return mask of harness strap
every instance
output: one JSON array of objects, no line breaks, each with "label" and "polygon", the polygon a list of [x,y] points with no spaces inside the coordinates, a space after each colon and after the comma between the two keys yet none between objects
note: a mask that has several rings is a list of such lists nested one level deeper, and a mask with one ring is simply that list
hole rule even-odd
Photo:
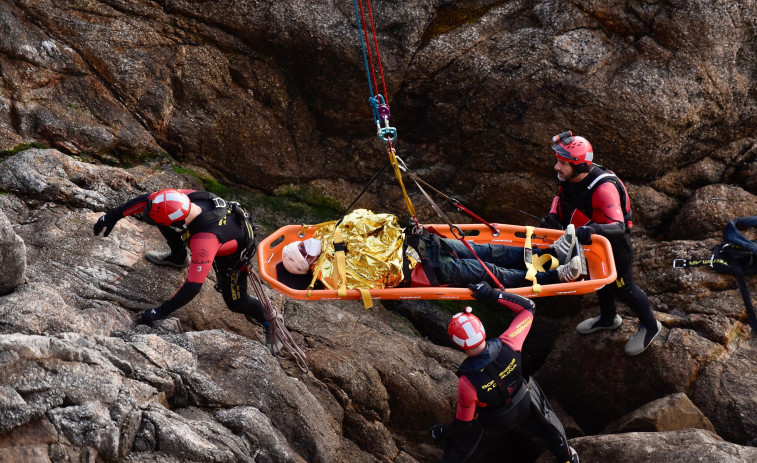
[{"label": "harness strap", "polygon": [[362,299],[364,306],[365,309],[369,309],[373,307],[373,304],[371,296],[369,290],[364,288],[356,288],[360,291]]},{"label": "harness strap", "polygon": [[[394,169],[395,175],[401,187],[406,205],[412,217],[415,219],[416,215],[415,209],[407,193],[402,177],[399,164],[397,159],[395,150],[391,147],[391,140],[389,143],[388,156],[389,154],[389,161],[392,165]],[[412,173],[411,176],[412,179]]]},{"label": "harness strap", "polygon": [[346,258],[345,253],[346,247],[343,242],[343,238],[338,228],[335,228],[333,236],[333,245],[335,252],[335,266],[333,276],[333,283],[337,290],[338,296],[343,297],[347,296],[346,281]]},{"label": "harness strap", "polygon": [[307,297],[311,297],[315,284],[315,283],[319,276],[323,265],[325,261],[326,253],[322,252],[318,259],[313,271],[313,276],[310,284],[308,287]]},{"label": "harness strap", "polygon": [[[533,251],[531,247],[531,237],[534,230],[534,226],[526,226],[526,236],[524,246],[524,261],[527,271],[525,279],[533,282],[532,291],[535,293],[540,293],[542,289],[541,285],[537,282],[536,276],[538,271],[533,259]],[[542,266],[541,271],[544,271]]]}]

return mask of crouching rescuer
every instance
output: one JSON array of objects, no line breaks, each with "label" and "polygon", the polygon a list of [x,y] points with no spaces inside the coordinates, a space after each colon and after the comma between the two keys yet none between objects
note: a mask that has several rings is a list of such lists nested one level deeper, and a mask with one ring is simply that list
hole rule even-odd
[{"label": "crouching rescuer", "polygon": [[211,269],[215,270],[218,282],[216,288],[221,293],[228,308],[234,312],[242,314],[250,321],[256,321],[266,326],[266,345],[275,355],[280,352],[282,345],[274,334],[271,318],[282,317],[274,310],[265,310],[259,299],[248,294],[249,262],[255,252],[253,220],[238,203],[226,201],[209,192],[204,191],[166,189],[138,196],[107,212],[94,224],[94,234],[107,237],[119,220],[128,216],[134,216],[157,227],[167,242],[170,251],[164,252],[151,251],[146,253],[146,259],[156,265],[184,268],[190,267],[185,282],[172,297],[158,307],[143,312],[137,322],[150,325],[157,320],[163,319],[192,300],[198,294]]},{"label": "crouching rescuer", "polygon": [[535,304],[530,300],[518,295],[497,290],[485,283],[470,286],[476,299],[494,302],[505,306],[517,314],[506,331],[496,338],[487,341],[484,326],[468,306],[464,312],[455,314],[448,322],[448,333],[453,342],[468,355],[458,369],[458,400],[455,420],[447,425],[438,424],[430,429],[433,439],[447,441],[442,463],[482,462],[492,444],[516,426],[520,427],[540,438],[560,463],[579,463],[579,458],[574,449],[568,445],[563,426],[552,409],[547,398],[533,378],[525,379],[522,375],[521,349],[532,325]]}]

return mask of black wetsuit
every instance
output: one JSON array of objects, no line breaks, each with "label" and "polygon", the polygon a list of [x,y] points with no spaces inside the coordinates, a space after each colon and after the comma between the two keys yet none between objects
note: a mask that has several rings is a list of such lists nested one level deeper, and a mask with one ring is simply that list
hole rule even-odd
[{"label": "black wetsuit", "polygon": [[[198,294],[211,268],[215,268],[218,284],[217,288],[222,294],[225,302],[229,309],[262,323],[264,322],[263,309],[257,298],[250,296],[247,292],[249,269],[240,265],[240,256],[253,238],[233,212],[229,204],[210,193],[191,190],[179,190],[189,197],[190,201],[201,208],[202,212],[193,219],[184,232],[179,232],[170,227],[159,226],[159,230],[166,240],[176,261],[184,261],[188,246],[192,253],[186,281],[172,297],[157,308],[158,318],[164,318],[193,299]],[[141,214],[145,209],[149,195],[145,194],[135,198],[116,209],[123,216]]]}]

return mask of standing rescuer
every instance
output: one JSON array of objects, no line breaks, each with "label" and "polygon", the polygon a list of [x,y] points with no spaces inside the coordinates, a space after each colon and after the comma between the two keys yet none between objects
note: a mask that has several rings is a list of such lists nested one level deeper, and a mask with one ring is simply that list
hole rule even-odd
[{"label": "standing rescuer", "polygon": [[458,369],[458,400],[455,421],[446,425],[439,424],[429,429],[434,440],[447,440],[447,445],[441,463],[458,463],[482,461],[491,445],[517,425],[541,438],[560,463],[579,463],[578,454],[568,444],[563,427],[540,388],[533,378],[525,380],[522,374],[521,349],[532,325],[535,304],[530,300],[518,295],[497,290],[484,282],[469,286],[476,299],[493,302],[503,305],[517,314],[506,331],[496,338],[487,341],[483,324],[473,313],[470,307],[452,317],[448,324],[448,333],[453,342],[468,355]]},{"label": "standing rescuer", "polygon": [[144,311],[139,318],[138,323],[150,324],[169,315],[192,300],[199,292],[211,268],[215,269],[218,283],[217,287],[230,310],[263,324],[266,328],[266,344],[274,355],[280,351],[282,345],[274,339],[269,321],[265,319],[265,312],[259,300],[247,293],[248,261],[254,248],[253,228],[249,216],[237,203],[228,202],[206,191],[165,189],[160,191],[141,195],[106,213],[94,225],[94,234],[107,237],[119,220],[128,216],[135,216],[157,227],[166,240],[170,250],[165,252],[151,251],[146,253],[146,259],[156,265],[184,268],[189,267],[186,281],[173,296],[158,307]]},{"label": "standing rescuer", "polygon": [[603,330],[619,328],[623,319],[617,314],[616,297],[627,304],[640,320],[638,332],[626,343],[625,352],[630,355],[641,354],[661,331],[661,324],[655,319],[647,295],[634,283],[632,264],[633,247],[630,236],[632,225],[630,198],[622,181],[611,171],[593,162],[593,149],[588,140],[580,136],[573,136],[569,130],[553,137],[552,149],[558,159],[554,167],[560,184],[549,213],[541,220],[544,227],[563,229],[572,223],[576,228],[576,237],[581,244],[591,244],[591,234],[598,234],[607,238],[611,244],[618,278],[613,284],[609,284],[597,291],[600,309],[600,316],[587,319],[577,326],[576,331],[582,334],[588,334]]}]

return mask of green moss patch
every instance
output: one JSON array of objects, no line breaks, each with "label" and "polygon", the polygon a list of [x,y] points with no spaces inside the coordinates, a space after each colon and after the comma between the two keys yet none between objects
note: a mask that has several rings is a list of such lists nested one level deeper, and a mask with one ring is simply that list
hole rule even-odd
[{"label": "green moss patch", "polygon": [[28,143],[22,143],[18,145],[11,149],[7,150],[0,151],[0,159],[6,159],[20,152],[25,151],[29,149],[48,149],[49,147],[41,143],[33,142]]}]

